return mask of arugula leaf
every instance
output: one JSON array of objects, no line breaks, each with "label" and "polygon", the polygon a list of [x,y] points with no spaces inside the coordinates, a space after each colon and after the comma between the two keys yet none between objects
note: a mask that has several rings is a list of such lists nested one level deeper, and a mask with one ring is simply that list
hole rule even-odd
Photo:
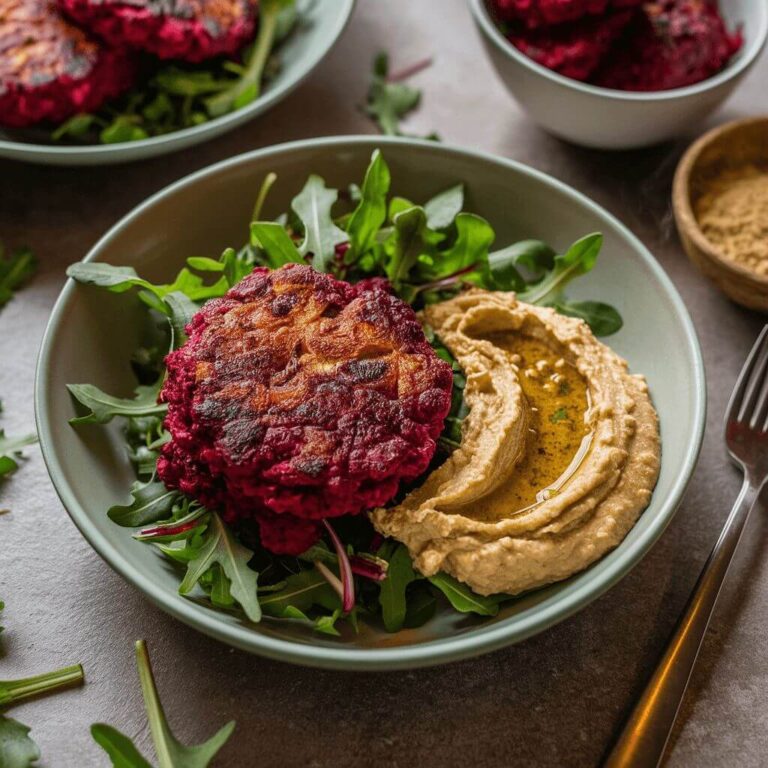
[{"label": "arugula leaf", "polygon": [[129,738],[116,729],[106,724],[97,723],[91,726],[91,733],[94,740],[105,750],[111,761],[113,768],[153,768],[144,758]]},{"label": "arugula leaf", "polygon": [[434,257],[432,265],[421,265],[421,272],[427,277],[434,280],[473,267],[479,271],[487,270],[489,249],[495,237],[495,232],[486,220],[474,214],[466,213],[459,213],[455,218],[455,224],[457,235],[454,244],[447,250]]},{"label": "arugula leaf", "polygon": [[214,563],[218,563],[231,582],[231,594],[242,607],[249,619],[254,622],[259,622],[262,614],[257,593],[257,585],[258,573],[247,566],[254,553],[238,542],[218,515],[211,512],[210,525],[206,531],[204,541],[197,556],[189,562],[185,576],[179,588],[179,594],[188,595],[204,574]]},{"label": "arugula leaf", "polygon": [[595,335],[601,337],[608,336],[618,332],[623,326],[623,320],[620,314],[614,307],[601,302],[587,301],[578,302],[558,301],[553,306],[559,313],[583,319],[588,324]]},{"label": "arugula leaf", "polygon": [[502,595],[482,596],[475,593],[468,586],[449,575],[441,572],[429,578],[429,582],[440,590],[448,599],[455,610],[465,613],[474,613],[485,616],[495,616],[498,612],[500,602],[509,598]]},{"label": "arugula leaf", "polygon": [[14,292],[21,287],[34,275],[37,269],[37,263],[33,254],[30,249],[23,249],[5,256],[3,247],[0,242],[0,310],[12,297]]},{"label": "arugula leaf", "polygon": [[281,618],[300,618],[290,614],[294,610],[298,610],[303,613],[317,606],[333,611],[341,610],[341,601],[336,591],[332,588],[323,575],[314,569],[300,571],[287,577],[284,586],[279,590],[270,592],[267,596],[262,595],[260,599],[262,609],[265,614]]},{"label": "arugula leaf", "polygon": [[251,222],[251,237],[252,245],[262,248],[265,253],[268,267],[276,269],[289,263],[307,264],[283,226],[275,222]]},{"label": "arugula leaf", "polygon": [[[135,645],[138,671],[150,729],[160,768],[206,768],[230,736],[235,726],[235,722],[231,721],[221,728],[211,739],[197,746],[187,746],[179,742],[170,729],[158,693],[145,641],[139,640]],[[110,726],[96,723],[91,730],[94,740],[105,749],[111,760],[114,768],[146,768],[150,765],[141,755],[129,738]]]},{"label": "arugula leaf", "polygon": [[599,233],[593,233],[582,238],[575,242],[564,254],[555,256],[553,268],[545,274],[541,281],[521,293],[518,298],[529,303],[547,306],[554,304],[561,298],[564,287],[573,279],[589,272],[594,266],[603,242],[603,236]]},{"label": "arugula leaf", "polygon": [[6,436],[4,430],[0,429],[0,478],[13,472],[18,468],[18,459],[22,448],[34,444],[38,441],[37,435],[33,433],[24,436],[11,438]]},{"label": "arugula leaf", "polygon": [[5,768],[29,768],[40,759],[41,754],[38,746],[29,736],[30,728],[8,717],[0,716],[0,767]]},{"label": "arugula leaf", "polygon": [[218,117],[255,100],[260,94],[265,66],[277,36],[281,12],[293,5],[293,0],[262,0],[259,5],[259,21],[257,38],[239,80],[228,89],[207,99],[204,104],[210,117]]},{"label": "arugula leaf", "polygon": [[171,293],[180,292],[193,301],[200,301],[221,296],[225,293],[229,286],[224,276],[211,285],[206,285],[201,277],[183,267],[172,284],[153,284],[139,276],[132,267],[117,267],[109,264],[96,262],[78,262],[67,268],[66,275],[80,283],[104,288],[115,293],[122,293],[134,287],[143,288],[147,293],[140,294],[147,304],[168,316],[169,310],[162,299]]},{"label": "arugula leaf", "polygon": [[120,267],[98,262],[79,262],[69,266],[66,271],[67,276],[80,283],[106,288],[115,293],[120,293],[126,291],[135,286],[151,289],[154,287],[147,281],[139,277],[135,269],[131,267]]},{"label": "arugula leaf", "polygon": [[333,264],[336,246],[348,240],[348,234],[336,226],[332,217],[332,208],[338,197],[337,190],[327,188],[323,179],[316,175],[311,175],[300,193],[293,200],[291,206],[304,226],[304,239],[298,250],[302,257],[306,257],[311,254],[311,266],[319,272],[330,272]]},{"label": "arugula leaf", "polygon": [[431,198],[424,206],[427,217],[427,222],[429,227],[436,230],[445,229],[449,227],[462,210],[464,198],[464,184],[458,184]]},{"label": "arugula leaf", "polygon": [[167,488],[163,482],[151,480],[146,483],[134,482],[131,491],[133,502],[129,505],[114,505],[108,511],[108,517],[117,524],[124,527],[137,527],[161,520],[170,516],[173,506],[179,499],[181,495],[178,491]]},{"label": "arugula leaf", "polygon": [[194,302],[184,293],[180,291],[174,291],[167,294],[163,299],[169,310],[170,315],[169,319],[173,334],[173,344],[174,348],[181,346],[186,340],[186,336],[185,327],[191,322],[194,315],[199,309],[198,305]]},{"label": "arugula leaf", "polygon": [[407,613],[406,590],[409,584],[421,577],[414,571],[408,549],[400,543],[388,558],[389,566],[386,578],[381,582],[379,600],[382,610],[382,617],[386,630],[393,633],[402,629]]},{"label": "arugula leaf", "polygon": [[392,82],[388,81],[389,67],[389,61],[387,53],[381,52],[374,57],[372,78],[368,93],[367,113],[375,120],[383,134],[396,136],[403,135],[400,129],[400,120],[417,107],[421,99],[421,91],[411,87],[401,82]]},{"label": "arugula leaf", "polygon": [[350,218],[347,227],[350,244],[350,259],[358,258],[373,247],[378,233],[387,216],[387,204],[386,200],[391,180],[389,169],[380,151],[376,149],[373,153],[360,191],[361,198]]},{"label": "arugula leaf", "polygon": [[488,287],[497,290],[519,292],[525,290],[527,283],[518,270],[519,266],[529,270],[534,276],[541,276],[544,270],[551,267],[554,261],[555,253],[550,247],[541,241],[533,240],[526,240],[518,242],[489,254],[488,261],[491,279],[491,283]]},{"label": "arugula leaf", "polygon": [[422,207],[415,206],[395,215],[394,220],[394,231],[392,237],[393,245],[389,261],[386,266],[387,275],[396,290],[407,278],[410,271],[416,263],[421,254],[428,250],[426,214]]},{"label": "arugula leaf", "polygon": [[157,403],[159,386],[140,386],[135,389],[136,396],[132,398],[119,398],[108,395],[94,385],[86,384],[68,384],[67,387],[74,399],[90,411],[85,415],[70,419],[70,424],[106,424],[116,416],[131,417],[148,416],[165,414],[168,405]]}]

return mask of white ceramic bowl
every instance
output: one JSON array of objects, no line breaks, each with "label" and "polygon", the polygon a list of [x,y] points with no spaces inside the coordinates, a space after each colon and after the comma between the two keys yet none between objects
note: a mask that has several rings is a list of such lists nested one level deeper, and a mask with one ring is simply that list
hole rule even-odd
[{"label": "white ceramic bowl", "polygon": [[722,72],[696,85],[672,90],[647,93],[635,93],[597,87],[562,76],[538,64],[514,47],[497,27],[487,7],[486,0],[469,0],[473,15],[488,53],[499,75],[513,96],[539,125],[554,135],[580,145],[601,149],[624,149],[653,145],[673,138],[703,120],[730,95],[757,59],[768,38],[768,3],[764,0],[721,0],[721,11],[731,29],[741,25],[745,40],[743,48]]}]

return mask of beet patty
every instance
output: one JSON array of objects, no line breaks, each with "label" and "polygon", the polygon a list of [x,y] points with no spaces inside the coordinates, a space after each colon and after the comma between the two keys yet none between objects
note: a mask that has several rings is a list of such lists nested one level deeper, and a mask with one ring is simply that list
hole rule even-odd
[{"label": "beet patty", "polygon": [[78,112],[88,112],[98,108],[105,100],[117,96],[132,85],[135,71],[131,57],[123,53],[105,48],[62,17],[53,0],[0,0],[0,124],[16,127],[25,127],[45,120],[59,122]]},{"label": "beet patty", "polygon": [[400,481],[418,477],[427,469],[451,402],[452,370],[431,348],[412,308],[389,292],[385,280],[369,280],[353,285],[295,263],[274,271],[258,268],[220,299],[209,301],[187,327],[188,343],[167,357],[167,378],[160,397],[169,407],[166,425],[172,435],[158,463],[161,480],[221,512],[230,524],[253,518],[259,523],[263,545],[275,553],[299,554],[318,538],[322,518],[353,514],[387,503],[396,495]]},{"label": "beet patty", "polygon": [[254,0],[58,0],[61,8],[72,18],[112,45],[129,47],[149,52],[165,59],[178,59],[197,62],[219,55],[236,53],[254,34],[256,4]]}]

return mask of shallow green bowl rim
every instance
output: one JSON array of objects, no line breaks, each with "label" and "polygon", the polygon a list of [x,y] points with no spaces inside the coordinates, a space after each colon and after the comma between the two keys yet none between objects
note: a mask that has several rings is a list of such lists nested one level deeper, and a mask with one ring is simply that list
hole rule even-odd
[{"label": "shallow green bowl rim", "polygon": [[695,428],[685,454],[682,469],[667,497],[663,500],[653,522],[638,538],[623,543],[622,557],[553,604],[534,607],[492,625],[478,627],[470,633],[408,646],[380,649],[356,649],[313,646],[270,637],[244,627],[229,626],[219,620],[215,612],[201,614],[193,611],[193,604],[162,591],[97,530],[86,510],[78,503],[55,452],[47,393],[44,387],[57,334],[70,302],[75,299],[75,282],[68,279],[52,311],[41,345],[35,379],[35,413],[43,457],[58,495],[76,526],[104,560],[164,611],[187,624],[230,645],[274,659],[310,666],[351,670],[379,670],[424,667],[475,656],[526,639],[576,613],[613,586],[639,562],[669,524],[692,475],[702,443],[706,411],[706,392],[703,362],[697,336],[686,306],[669,277],[642,243],[616,218],[580,192],[548,175],[523,164],[483,152],[412,139],[371,136],[342,136],[285,143],[236,156],[191,174],[151,196],[111,228],[86,255],[84,261],[91,261],[127,226],[164,198],[239,164],[303,149],[364,147],[409,146],[417,150],[427,147],[446,156],[493,163],[544,183],[576,203],[607,219],[636,251],[665,291],[681,321],[693,366],[692,398]]}]

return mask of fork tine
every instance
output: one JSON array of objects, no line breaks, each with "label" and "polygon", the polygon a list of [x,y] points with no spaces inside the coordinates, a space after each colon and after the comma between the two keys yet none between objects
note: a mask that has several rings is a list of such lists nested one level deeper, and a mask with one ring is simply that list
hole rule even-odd
[{"label": "fork tine", "polygon": [[754,419],[759,403],[759,394],[765,377],[766,363],[768,363],[768,341],[761,346],[758,356],[750,374],[743,400],[739,412],[738,421],[741,422]]},{"label": "fork tine", "polygon": [[743,421],[746,414],[756,387],[755,376],[756,370],[764,365],[768,352],[768,345],[766,341],[768,337],[768,325],[765,325],[752,349],[743,367],[729,404],[727,414],[727,420]]},{"label": "fork tine", "polygon": [[760,426],[760,432],[765,431],[766,410],[768,410],[768,375],[763,375],[759,395],[748,426],[753,430]]}]

